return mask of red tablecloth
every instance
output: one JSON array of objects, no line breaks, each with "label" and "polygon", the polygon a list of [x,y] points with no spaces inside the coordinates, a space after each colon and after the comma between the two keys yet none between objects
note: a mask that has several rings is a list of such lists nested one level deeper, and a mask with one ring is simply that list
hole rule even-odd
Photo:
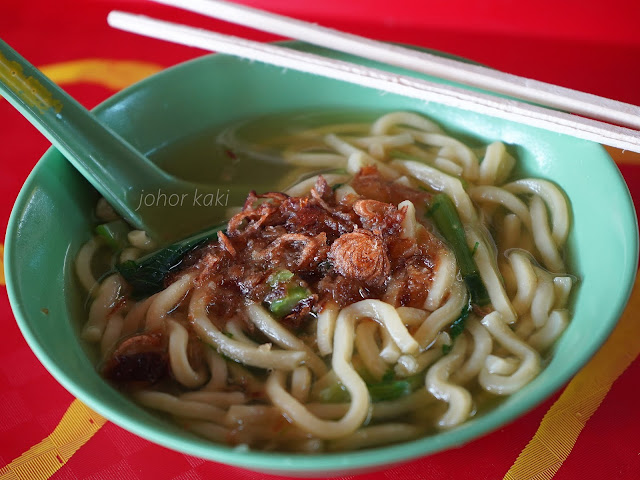
[{"label": "red tablecloth", "polygon": [[[539,0],[534,3],[511,0],[451,0],[444,2],[417,0],[366,0],[306,2],[283,0],[250,0],[248,4],[379,39],[404,42],[458,54],[499,69],[640,105],[640,3],[636,0],[611,0],[606,2]],[[396,468],[357,477],[364,479],[402,478],[433,479],[640,479],[640,418],[637,393],[640,382],[640,323],[635,316],[640,306],[640,290],[638,286],[620,324],[605,346],[566,388],[516,422],[460,448],[433,455]],[[29,350],[17,327],[9,307],[0,262],[0,318],[3,342],[0,351],[0,479],[199,479],[203,478],[252,479],[265,476],[171,452],[137,437],[94,415],[54,381]],[[162,68],[202,54],[198,50],[170,45],[110,30],[104,21],[109,10],[117,8],[180,20],[267,41],[274,37],[137,0],[4,1],[0,6],[0,36],[90,108],[115,91]],[[0,231],[3,239],[11,207],[25,178],[48,144],[33,128],[0,97]],[[636,207],[640,201],[640,156],[611,150],[635,197]],[[591,383],[596,376],[600,381],[595,389]]]}]

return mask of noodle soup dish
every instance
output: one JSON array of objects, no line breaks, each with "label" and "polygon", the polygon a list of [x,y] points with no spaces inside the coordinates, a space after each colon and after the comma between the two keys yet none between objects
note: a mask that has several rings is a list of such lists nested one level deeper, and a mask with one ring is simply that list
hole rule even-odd
[{"label": "noodle soup dish", "polygon": [[[616,166],[600,145],[500,120],[298,73],[215,55],[177,66],[121,92],[100,106],[95,114],[167,171],[191,181],[216,184],[231,191],[228,202],[184,209],[186,216],[206,212],[213,219],[199,239],[160,246],[122,221],[55,150],[48,151],[25,184],[12,213],[5,248],[8,293],[20,328],[39,359],[61,384],[91,408],[126,429],[162,445],[203,458],[260,471],[298,475],[345,475],[398,463],[470,441],[516,418],[562,387],[593,354],[609,334],[626,303],[637,265],[637,229],[632,202]],[[322,49],[293,44],[314,52]]]},{"label": "noodle soup dish", "polygon": [[[126,231],[126,224],[99,200],[97,234],[80,249],[75,270],[91,300],[81,338],[100,347],[99,372],[142,405],[168,414],[183,427],[218,442],[255,449],[312,453],[367,448],[405,441],[460,425],[502,396],[519,391],[541,371],[544,355],[567,327],[571,314],[569,301],[576,279],[566,268],[564,247],[570,228],[570,207],[560,187],[540,178],[513,178],[516,161],[500,141],[474,149],[445,133],[438,125],[417,113],[397,111],[381,115],[369,123],[322,124],[288,134],[303,123],[299,115],[277,122],[269,118],[253,122],[282,124],[282,129],[263,141],[241,138],[247,126],[224,129],[218,139],[235,138],[232,157],[260,163],[253,150],[275,163],[287,163],[300,178],[282,192],[249,193],[242,207],[194,247],[181,248],[183,241],[160,250],[140,231]],[[110,258],[107,271],[95,271],[96,259],[103,253]],[[307,114],[307,120],[332,116]],[[166,251],[181,253],[166,260]]]}]

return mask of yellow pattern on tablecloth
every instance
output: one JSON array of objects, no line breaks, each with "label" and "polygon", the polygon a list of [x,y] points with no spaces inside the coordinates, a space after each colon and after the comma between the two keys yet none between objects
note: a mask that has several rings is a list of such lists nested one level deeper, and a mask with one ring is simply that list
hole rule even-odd
[{"label": "yellow pattern on tablecloth", "polygon": [[0,480],[45,480],[49,478],[67,462],[79,448],[83,445],[106,423],[106,419],[94,412],[78,400],[75,399],[65,413],[60,422],[50,435],[34,446],[0,470]]},{"label": "yellow pattern on tablecloth", "polygon": [[505,476],[503,480],[547,480],[553,478],[571,452],[581,431],[607,395],[613,383],[640,354],[640,323],[637,319],[636,313],[640,307],[640,280],[637,278],[630,300],[621,319],[610,337],[595,355],[570,382],[558,399],[546,413],[537,431]]},{"label": "yellow pattern on tablecloth", "polygon": [[160,71],[163,66],[153,63],[137,61],[95,59],[81,59],[79,60],[57,63],[41,67],[42,72],[56,83],[61,84],[84,82],[100,85],[113,90],[119,90]]}]

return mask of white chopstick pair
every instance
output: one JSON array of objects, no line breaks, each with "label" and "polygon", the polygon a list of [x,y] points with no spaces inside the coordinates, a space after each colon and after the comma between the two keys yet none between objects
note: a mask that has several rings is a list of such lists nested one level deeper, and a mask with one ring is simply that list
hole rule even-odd
[{"label": "white chopstick pair", "polygon": [[138,15],[114,11],[108,15],[108,23],[116,28],[172,42],[242,57],[282,67],[328,77],[426,101],[430,101],[510,120],[640,153],[640,131],[590,119],[595,118],[616,124],[640,128],[640,107],[557,86],[552,85],[433,55],[383,43],[243,6],[217,0],[153,0],[158,2],[312,43],[476,87],[501,94],[505,94],[583,115],[578,116],[485,93],[478,93],[462,88],[439,84],[411,76],[401,75],[269,44],[260,43]]}]

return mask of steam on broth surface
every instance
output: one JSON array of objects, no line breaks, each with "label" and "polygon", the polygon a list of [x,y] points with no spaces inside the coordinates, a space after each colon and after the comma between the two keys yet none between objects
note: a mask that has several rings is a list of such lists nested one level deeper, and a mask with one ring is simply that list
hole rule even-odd
[{"label": "steam on broth surface", "polygon": [[[100,372],[145,407],[164,412],[188,429],[217,442],[268,450],[314,452],[357,449],[404,441],[456,426],[529,383],[542,369],[541,355],[556,341],[569,321],[568,300],[575,279],[566,270],[564,246],[569,230],[569,206],[560,188],[544,179],[511,178],[517,163],[501,142],[472,147],[452,137],[427,118],[410,112],[392,112],[370,119],[360,117],[327,124],[314,117],[286,117],[224,130],[214,145],[205,135],[198,140],[228,162],[206,181],[229,182],[244,168],[253,168],[260,181],[278,186],[250,192],[243,206],[224,213],[229,222],[210,232],[209,242],[186,242],[143,257],[156,248],[143,232],[131,231],[101,202],[97,213],[105,222],[77,256],[77,275],[93,297],[82,336],[101,350]],[[98,251],[111,249],[117,265],[96,286],[92,263]],[[198,175],[197,164],[182,163],[182,176]]]}]

